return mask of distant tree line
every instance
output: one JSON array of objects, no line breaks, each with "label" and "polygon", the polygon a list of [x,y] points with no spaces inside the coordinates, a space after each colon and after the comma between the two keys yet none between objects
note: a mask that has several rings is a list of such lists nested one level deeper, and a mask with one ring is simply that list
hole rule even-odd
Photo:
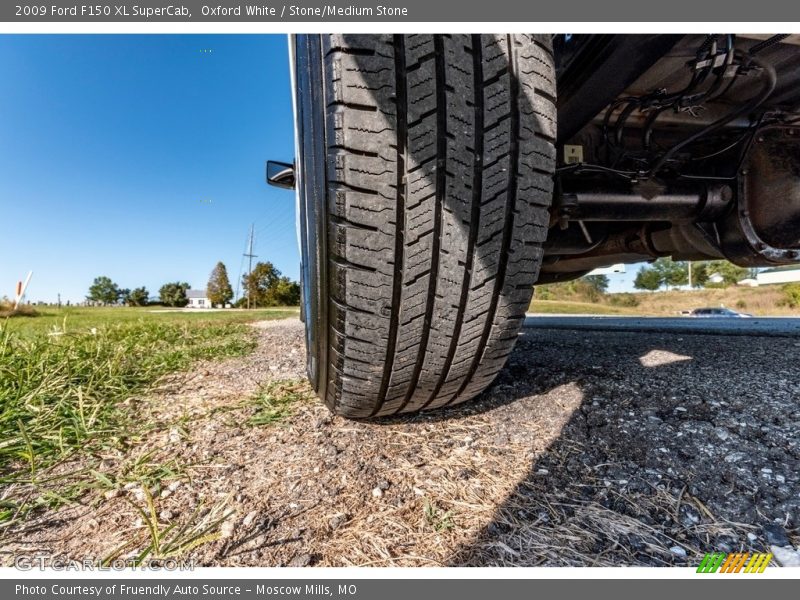
[{"label": "distant tree line", "polygon": [[[689,262],[675,261],[667,257],[662,257],[647,266],[640,267],[633,284],[636,289],[650,291],[656,291],[662,288],[668,289],[688,285],[690,281]],[[748,269],[740,267],[726,260],[714,260],[691,263],[691,285],[696,288],[721,287],[727,287],[753,275]]]},{"label": "distant tree line", "polygon": [[104,305],[123,304],[131,306],[143,306],[147,304],[149,300],[149,293],[145,287],[141,287],[133,289],[122,288],[106,276],[95,277],[86,298],[90,301],[100,303]]},{"label": "distant tree line", "polygon": [[[756,277],[752,270],[740,267],[726,260],[703,261],[691,263],[691,282],[689,262],[675,261],[667,257],[662,257],[639,269],[634,280],[634,287],[639,290],[652,291],[675,288],[690,285],[695,288],[723,288],[735,284],[748,277]],[[598,302],[606,296],[609,286],[609,278],[605,275],[588,275],[569,281],[537,286],[536,300],[566,300],[588,302]],[[634,305],[638,303],[633,294],[612,294],[609,300],[612,304],[623,305]]]},{"label": "distant tree line", "polygon": [[[252,308],[279,306],[295,306],[300,304],[300,287],[298,283],[285,276],[270,262],[258,262],[251,271],[241,279],[245,294],[234,304],[238,307],[248,306]],[[144,306],[150,304],[159,304],[171,307],[185,307],[189,301],[186,293],[191,287],[189,283],[179,281],[166,283],[160,287],[157,300],[151,298],[147,288],[143,286],[134,289],[122,288],[107,276],[99,276],[94,279],[86,297],[88,301],[106,305]],[[234,295],[225,265],[220,261],[215,266],[211,273],[206,289],[206,296],[214,306],[227,306],[232,302]]]}]

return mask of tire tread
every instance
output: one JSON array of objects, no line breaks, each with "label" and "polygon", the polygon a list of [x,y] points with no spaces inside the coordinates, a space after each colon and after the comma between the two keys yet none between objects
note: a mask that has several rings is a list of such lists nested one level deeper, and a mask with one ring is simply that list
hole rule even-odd
[{"label": "tire tread", "polygon": [[326,401],[335,412],[352,418],[381,416],[460,403],[477,395],[495,378],[511,350],[538,275],[547,230],[555,154],[555,95],[553,59],[547,35],[346,35],[322,35],[326,89],[326,122],[328,145],[328,251],[331,364]]}]

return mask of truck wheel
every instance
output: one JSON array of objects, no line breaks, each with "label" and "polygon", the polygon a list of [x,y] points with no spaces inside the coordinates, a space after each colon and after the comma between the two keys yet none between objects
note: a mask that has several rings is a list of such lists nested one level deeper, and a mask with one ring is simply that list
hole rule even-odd
[{"label": "truck wheel", "polygon": [[555,83],[552,51],[548,35],[298,35],[294,41],[298,158],[298,185],[309,377],[320,395],[335,413],[354,418],[388,415],[442,407],[466,401],[486,388],[504,365],[523,321],[542,259],[542,246],[547,233],[555,158]]}]

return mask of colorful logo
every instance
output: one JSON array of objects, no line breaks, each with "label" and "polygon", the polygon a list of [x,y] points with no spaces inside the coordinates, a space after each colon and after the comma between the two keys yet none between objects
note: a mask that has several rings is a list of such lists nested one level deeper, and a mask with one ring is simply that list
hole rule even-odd
[{"label": "colorful logo", "polygon": [[701,573],[763,573],[769,564],[773,556],[771,553],[732,553],[728,554],[720,552],[706,553],[696,572]]}]

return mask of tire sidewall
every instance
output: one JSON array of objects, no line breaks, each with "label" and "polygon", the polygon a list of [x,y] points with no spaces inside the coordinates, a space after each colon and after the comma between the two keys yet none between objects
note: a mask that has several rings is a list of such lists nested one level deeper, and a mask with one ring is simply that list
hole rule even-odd
[{"label": "tire sidewall", "polygon": [[327,216],[325,108],[321,42],[319,35],[295,35],[293,41],[294,100],[297,155],[298,226],[301,257],[301,283],[302,311],[305,327],[308,377],[315,390],[325,400],[327,396],[327,278],[326,230]]}]

